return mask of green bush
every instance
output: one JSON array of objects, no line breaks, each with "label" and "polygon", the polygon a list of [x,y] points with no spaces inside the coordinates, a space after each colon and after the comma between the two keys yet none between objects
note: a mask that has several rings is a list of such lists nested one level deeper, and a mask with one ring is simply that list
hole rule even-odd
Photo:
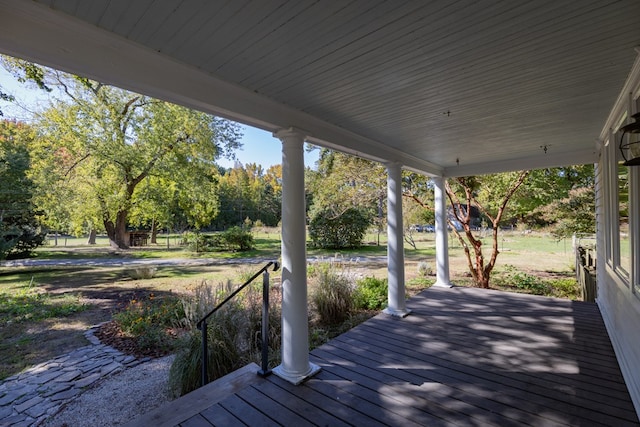
[{"label": "green bush", "polygon": [[350,208],[340,215],[336,215],[331,209],[325,209],[320,211],[313,215],[310,221],[308,229],[310,238],[315,247],[330,249],[361,247],[365,233],[370,224],[370,220],[364,211],[354,208]]},{"label": "green bush", "polygon": [[184,232],[182,238],[182,244],[186,246],[188,250],[199,253],[200,252],[206,252],[214,250],[219,244],[219,236],[215,235],[207,235],[197,232]]},{"label": "green bush", "polygon": [[348,318],[352,311],[353,307],[353,287],[347,275],[343,274],[335,267],[333,263],[318,263],[315,267],[311,285],[311,301],[317,313],[320,322],[326,325],[331,325],[339,323]]},{"label": "green bush", "polygon": [[563,278],[553,279],[548,281],[548,285],[550,289],[551,295],[560,298],[565,298],[575,300],[579,300],[581,297],[580,288],[577,281],[575,277],[569,277]]},{"label": "green bush", "polygon": [[188,232],[183,234],[183,243],[190,250],[194,252],[209,252],[218,250],[239,251],[247,251],[253,249],[254,245],[252,233],[248,232],[239,227],[234,226],[223,232],[210,235],[193,232]]},{"label": "green bush", "polygon": [[354,301],[355,307],[359,309],[376,310],[380,310],[386,306],[388,297],[388,284],[387,279],[380,279],[373,277],[367,277],[357,281],[354,296]]},{"label": "green bush", "polygon": [[224,245],[227,250],[231,250],[246,251],[253,249],[254,245],[253,238],[252,234],[248,231],[246,231],[241,228],[237,226],[234,226],[225,231],[221,233],[221,244]]},{"label": "green bush", "polygon": [[506,265],[503,272],[494,278],[494,284],[514,288],[531,294],[540,295],[548,295],[549,291],[549,286],[541,279],[528,273],[519,271],[514,266]]},{"label": "green bush", "polygon": [[146,298],[139,300],[132,300],[126,308],[113,316],[120,329],[127,335],[134,338],[138,347],[144,350],[154,349],[166,352],[173,350],[177,344],[175,338],[167,331],[176,325],[179,320],[185,316],[180,299],[176,297],[155,298],[153,293]]}]

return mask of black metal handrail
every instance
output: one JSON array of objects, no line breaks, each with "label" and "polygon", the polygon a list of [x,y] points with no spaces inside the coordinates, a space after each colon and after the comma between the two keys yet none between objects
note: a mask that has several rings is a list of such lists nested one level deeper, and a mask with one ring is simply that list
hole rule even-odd
[{"label": "black metal handrail", "polygon": [[263,274],[263,296],[261,329],[262,339],[262,363],[261,370],[257,373],[262,376],[268,376],[271,372],[268,367],[268,338],[269,316],[269,268],[273,265],[273,271],[279,270],[279,263],[275,261],[269,262],[242,285],[227,297],[200,320],[197,323],[197,327],[202,333],[201,375],[201,387],[209,383],[208,372],[207,319],[256,279],[259,275]]}]

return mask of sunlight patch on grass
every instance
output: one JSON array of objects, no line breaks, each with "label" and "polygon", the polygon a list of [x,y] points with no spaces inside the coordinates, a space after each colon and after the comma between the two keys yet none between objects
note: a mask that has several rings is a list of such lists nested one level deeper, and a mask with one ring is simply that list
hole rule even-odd
[{"label": "sunlight patch on grass", "polygon": [[39,291],[35,288],[28,288],[11,294],[2,292],[0,295],[0,324],[4,325],[9,323],[26,321],[29,320],[33,321],[42,320],[55,317],[65,317],[85,310],[87,307],[81,300],[79,294],[72,294],[52,295],[48,293]]}]

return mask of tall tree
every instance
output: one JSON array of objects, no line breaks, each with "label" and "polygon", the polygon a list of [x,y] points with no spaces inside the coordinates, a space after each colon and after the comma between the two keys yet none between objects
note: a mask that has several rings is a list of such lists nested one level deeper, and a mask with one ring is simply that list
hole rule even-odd
[{"label": "tall tree", "polygon": [[378,163],[328,149],[321,149],[316,171],[311,174],[308,187],[313,194],[313,204],[312,209],[324,209],[329,207],[338,215],[350,208],[365,208],[373,218],[376,214],[379,200],[381,196],[386,199],[386,172],[384,166]]},{"label": "tall tree", "polygon": [[36,213],[32,202],[33,184],[28,175],[30,160],[28,145],[34,135],[33,130],[25,124],[2,120],[0,124],[0,260],[10,256],[25,256],[44,242],[44,233],[41,232],[36,219]]},{"label": "tall tree", "polygon": [[[50,159],[56,162],[58,180],[73,182],[73,187],[88,190],[95,203],[79,204],[80,211],[87,210],[100,219],[112,245],[121,248],[127,248],[126,232],[129,216],[138,202],[137,189],[146,178],[158,177],[168,181],[196,183],[203,177],[209,177],[209,181],[216,180],[211,177],[215,159],[239,147],[240,128],[232,122],[123,90],[84,78],[42,68],[47,86],[57,88],[63,99],[55,102],[39,117],[40,145],[54,155]],[[25,68],[21,62],[12,70],[19,74]],[[210,202],[206,210],[209,215],[214,215]],[[201,191],[211,191],[209,187],[203,187]],[[216,198],[208,194],[201,197]]]},{"label": "tall tree", "polygon": [[218,228],[224,228],[234,225],[243,225],[247,219],[253,222],[258,221],[268,226],[276,226],[281,218],[281,165],[270,167],[265,174],[262,167],[254,163],[243,165],[239,163],[233,168],[225,171],[219,180],[220,213],[213,224]]},{"label": "tall tree", "polygon": [[579,187],[569,191],[567,197],[554,201],[540,210],[543,214],[543,218],[551,224],[551,234],[558,239],[568,238],[577,233],[584,233],[595,234],[596,229],[595,210],[595,192],[593,187]]},{"label": "tall tree", "polygon": [[[455,225],[461,225],[461,230],[457,227],[451,227],[453,232],[463,247],[469,270],[477,286],[484,288],[489,287],[491,273],[494,267],[499,253],[498,242],[498,236],[500,224],[505,214],[508,203],[525,181],[530,172],[526,171],[459,178],[447,180],[445,187],[447,195],[450,201],[452,214],[449,220],[455,220]],[[491,251],[488,261],[483,252],[483,241],[473,233],[472,220],[472,213],[475,209],[479,210],[490,223],[491,233]]]},{"label": "tall tree", "polygon": [[547,209],[545,207],[557,201],[568,197],[570,191],[580,188],[594,188],[594,169],[592,164],[532,170],[526,181],[509,202],[509,210],[511,215],[517,218],[518,223],[523,223],[532,227],[549,225],[550,223],[545,213]]}]

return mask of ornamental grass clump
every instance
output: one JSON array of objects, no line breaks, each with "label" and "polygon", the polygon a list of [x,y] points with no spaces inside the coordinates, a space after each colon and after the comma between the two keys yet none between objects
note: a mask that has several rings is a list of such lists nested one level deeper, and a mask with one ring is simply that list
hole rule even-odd
[{"label": "ornamental grass clump", "polygon": [[157,268],[154,266],[140,266],[142,267],[137,267],[131,270],[127,271],[127,273],[132,279],[137,280],[147,280],[153,278],[157,272]]},{"label": "ornamental grass clump", "polygon": [[353,287],[352,282],[348,274],[341,272],[333,262],[323,262],[315,265],[311,279],[311,301],[315,309],[320,323],[327,325],[334,325],[342,322],[350,316],[354,308],[353,299]]},{"label": "ornamental grass clump", "polygon": [[[207,323],[208,358],[208,377],[211,382],[251,362],[260,363],[261,349],[261,320],[262,298],[260,285],[256,283],[249,286],[208,318]],[[180,324],[190,330],[183,342],[183,346],[177,354],[170,371],[169,382],[170,389],[175,396],[183,395],[201,386],[202,332],[196,328],[196,323],[236,288],[229,282],[213,286],[205,281],[195,289],[194,295],[183,298],[182,302],[185,315]],[[272,304],[269,316],[269,344],[270,367],[279,363],[280,333],[280,317],[279,298],[276,298],[276,304]]]}]

